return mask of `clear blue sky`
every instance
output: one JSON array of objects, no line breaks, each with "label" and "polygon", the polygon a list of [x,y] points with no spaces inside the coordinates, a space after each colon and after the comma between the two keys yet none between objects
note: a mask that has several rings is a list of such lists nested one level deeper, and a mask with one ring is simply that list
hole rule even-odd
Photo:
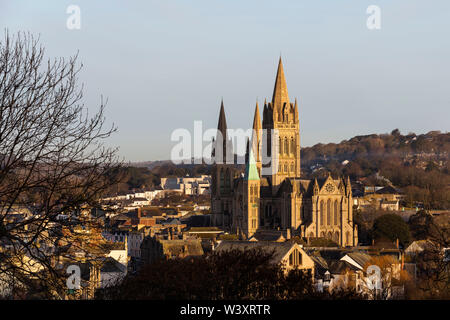
[{"label": "clear blue sky", "polygon": [[[67,56],[79,51],[84,67],[81,78],[86,87],[86,105],[94,110],[98,106],[101,94],[109,98],[107,118],[119,126],[119,132],[108,141],[112,145],[119,146],[121,155],[131,161],[168,159],[171,151],[170,133],[177,128],[193,129],[193,120],[203,120],[205,127],[216,127],[220,101],[223,95],[228,127],[247,128],[251,126],[255,101],[271,100],[278,58],[282,54],[290,97],[300,99],[301,142],[304,147],[320,142],[339,142],[355,135],[388,132],[395,128],[408,132],[424,133],[433,130],[449,131],[450,119],[450,0],[399,0],[343,1],[257,0],[168,0],[152,1],[32,0],[10,1],[0,0],[0,20],[2,29],[30,31],[40,35],[49,56]],[[366,8],[373,3],[381,8],[381,30],[368,30],[366,26]],[[66,29],[66,10],[69,4],[79,5],[81,12],[81,30]]]}]

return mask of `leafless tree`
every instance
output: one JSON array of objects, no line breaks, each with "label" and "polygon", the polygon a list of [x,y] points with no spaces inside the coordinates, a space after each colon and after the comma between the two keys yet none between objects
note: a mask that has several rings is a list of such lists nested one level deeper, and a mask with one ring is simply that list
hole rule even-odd
[{"label": "leafless tree", "polygon": [[436,299],[450,299],[450,262],[445,256],[445,249],[450,248],[450,219],[446,214],[441,217],[433,217],[428,226],[429,232],[428,238],[433,245],[428,247],[419,254],[416,260],[418,273],[417,293],[419,298]]},{"label": "leafless tree", "polygon": [[[59,258],[79,244],[80,250],[89,247],[88,242],[74,235],[74,225],[80,226],[80,221],[95,223],[88,215],[83,218],[82,212],[97,207],[99,196],[111,185],[110,172],[119,165],[115,150],[105,146],[105,139],[117,130],[114,125],[106,127],[104,115],[105,104],[102,98],[98,112],[90,115],[83,103],[83,86],[78,84],[78,75],[82,66],[77,60],[78,56],[46,60],[45,51],[38,38],[28,33],[9,34],[6,30],[4,38],[0,42],[0,295],[6,283],[15,282],[14,288],[22,288],[26,291],[37,290],[52,297],[63,282],[63,270],[58,270]],[[58,219],[64,213],[67,219]]]}]

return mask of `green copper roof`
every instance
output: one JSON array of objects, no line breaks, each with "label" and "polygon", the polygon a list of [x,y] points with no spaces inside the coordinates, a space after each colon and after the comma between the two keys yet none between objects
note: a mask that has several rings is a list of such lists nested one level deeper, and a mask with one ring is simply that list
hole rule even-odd
[{"label": "green copper roof", "polygon": [[253,150],[254,149],[250,148],[249,156],[249,160],[247,164],[246,165],[244,180],[260,180],[255,160],[253,154]]}]

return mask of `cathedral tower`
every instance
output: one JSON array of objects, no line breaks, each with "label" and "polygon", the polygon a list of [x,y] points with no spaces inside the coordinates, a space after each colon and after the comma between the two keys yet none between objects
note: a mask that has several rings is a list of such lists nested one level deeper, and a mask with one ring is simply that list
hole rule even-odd
[{"label": "cathedral tower", "polygon": [[211,155],[214,162],[213,165],[211,174],[212,178],[211,185],[211,212],[212,210],[211,222],[213,225],[225,228],[229,225],[232,205],[232,189],[233,181],[236,176],[236,171],[232,165],[234,157],[232,141],[229,138],[227,134],[227,126],[223,101],[222,99],[218,123],[217,134],[215,141],[213,138],[212,154]]},{"label": "cathedral tower", "polygon": [[266,147],[271,158],[272,170],[271,172],[264,171],[264,175],[270,180],[273,187],[273,194],[277,192],[279,186],[285,178],[294,177],[300,177],[300,140],[299,129],[298,108],[297,99],[294,103],[290,103],[288,93],[284,72],[282,61],[280,56],[272,100],[272,102],[265,102],[263,114],[263,129],[265,129],[267,138],[265,142],[267,143]]}]

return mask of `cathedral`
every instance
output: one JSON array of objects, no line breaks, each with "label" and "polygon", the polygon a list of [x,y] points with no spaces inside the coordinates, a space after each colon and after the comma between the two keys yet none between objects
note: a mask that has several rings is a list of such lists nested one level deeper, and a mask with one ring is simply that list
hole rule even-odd
[{"label": "cathedral", "polygon": [[[299,119],[297,98],[294,103],[290,102],[282,62],[280,58],[271,102],[264,102],[262,124],[258,103],[255,108],[251,141],[247,142],[247,149],[245,159],[245,171],[243,175],[234,164],[234,156],[232,141],[227,134],[227,126],[223,101],[220,109],[217,138],[213,142],[212,156],[215,161],[212,168],[211,197],[211,224],[238,235],[242,239],[251,239],[260,233],[277,231],[287,239],[297,235],[307,241],[313,238],[327,238],[342,246],[356,246],[358,242],[357,228],[353,220],[351,180],[340,177],[336,179],[329,174],[327,178],[309,180],[301,179]],[[231,163],[225,159],[231,152],[233,156]],[[263,161],[263,154],[271,161]]]}]

